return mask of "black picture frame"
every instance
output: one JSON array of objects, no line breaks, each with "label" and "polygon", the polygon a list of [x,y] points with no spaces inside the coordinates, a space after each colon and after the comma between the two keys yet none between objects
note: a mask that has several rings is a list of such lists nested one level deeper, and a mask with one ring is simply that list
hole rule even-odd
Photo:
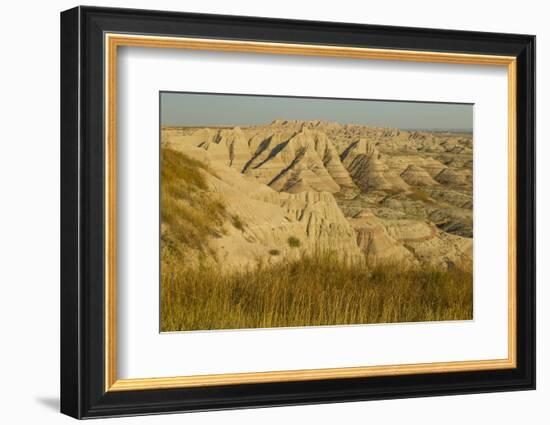
[{"label": "black picture frame", "polygon": [[[61,412],[76,418],[82,418],[322,403],[535,389],[535,37],[530,35],[473,32],[230,16],[89,7],[77,7],[61,13]],[[512,369],[288,382],[111,392],[105,392],[104,291],[104,156],[104,32],[130,33],[322,45],[514,56],[517,60],[517,367]]]}]

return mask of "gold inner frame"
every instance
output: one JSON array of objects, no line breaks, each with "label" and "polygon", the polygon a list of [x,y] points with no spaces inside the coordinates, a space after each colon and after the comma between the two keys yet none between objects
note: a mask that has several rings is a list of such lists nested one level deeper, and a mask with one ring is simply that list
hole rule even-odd
[{"label": "gold inner frame", "polygon": [[[224,40],[150,36],[107,33],[104,40],[105,52],[105,254],[105,391],[119,391],[259,383],[416,374],[507,369],[516,367],[516,254],[517,250],[516,237],[516,58],[512,56],[501,56],[366,48]],[[355,367],[221,374],[131,379],[118,379],[116,371],[117,354],[116,295],[116,162],[117,50],[120,46],[242,52],[272,54],[336,57],[348,58],[500,66],[507,67],[508,77],[508,357],[504,359],[444,362]]]}]

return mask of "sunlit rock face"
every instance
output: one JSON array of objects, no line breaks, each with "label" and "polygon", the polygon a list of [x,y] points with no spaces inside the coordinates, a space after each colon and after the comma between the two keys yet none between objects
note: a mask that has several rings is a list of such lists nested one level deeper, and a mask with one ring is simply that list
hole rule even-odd
[{"label": "sunlit rock face", "polygon": [[[238,267],[256,262],[263,257],[269,263],[298,255],[298,251],[331,250],[351,261],[363,258],[373,261],[394,259],[410,264],[433,263],[447,268],[472,259],[473,230],[472,170],[473,156],[472,135],[467,133],[412,131],[319,121],[301,121],[280,119],[266,125],[228,128],[201,128],[167,127],[162,129],[162,146],[196,158],[210,165],[208,196],[218,197],[232,215],[240,217],[245,224],[242,229],[236,229],[227,222],[225,235],[213,243],[226,267]],[[287,244],[290,236],[300,240],[300,250]],[[281,254],[275,257],[268,253],[274,250]]]}]

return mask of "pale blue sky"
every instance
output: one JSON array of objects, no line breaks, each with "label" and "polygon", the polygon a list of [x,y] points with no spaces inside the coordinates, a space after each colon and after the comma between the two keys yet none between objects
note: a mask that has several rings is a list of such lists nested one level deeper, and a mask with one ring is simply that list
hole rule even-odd
[{"label": "pale blue sky", "polygon": [[473,127],[473,104],[419,102],[312,98],[296,97],[259,96],[195,93],[161,92],[161,125],[199,126],[243,126],[269,123],[275,119],[300,120],[323,120],[334,121],[344,124],[350,123],[357,124],[408,129],[465,130],[471,131]]}]

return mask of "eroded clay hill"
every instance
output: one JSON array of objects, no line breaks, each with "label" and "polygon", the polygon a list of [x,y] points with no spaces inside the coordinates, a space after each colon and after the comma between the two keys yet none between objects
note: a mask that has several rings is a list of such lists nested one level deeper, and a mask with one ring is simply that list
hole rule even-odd
[{"label": "eroded clay hill", "polygon": [[163,127],[162,132],[162,149],[179,152],[209,166],[201,171],[209,187],[200,195],[218,200],[227,209],[227,219],[222,232],[209,241],[217,261],[228,267],[240,267],[263,261],[268,263],[320,250],[330,250],[347,259],[394,260],[409,264],[433,263],[447,268],[471,260],[473,233],[472,210],[472,134],[401,130],[351,125],[320,121],[291,121],[277,120],[268,125],[226,128]]}]

